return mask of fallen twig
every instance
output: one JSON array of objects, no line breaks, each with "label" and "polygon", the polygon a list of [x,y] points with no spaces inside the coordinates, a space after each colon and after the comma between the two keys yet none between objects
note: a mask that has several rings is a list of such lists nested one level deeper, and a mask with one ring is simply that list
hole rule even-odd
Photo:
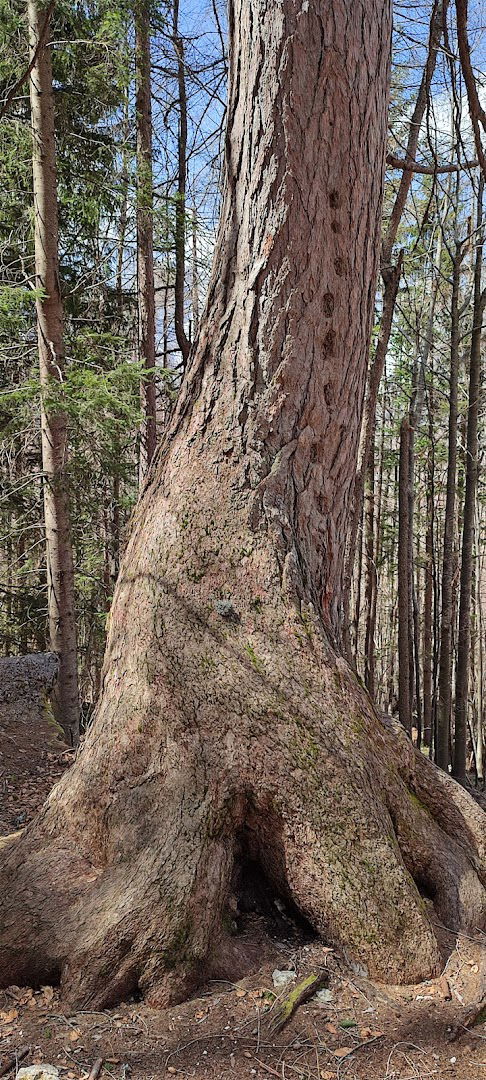
[{"label": "fallen twig", "polygon": [[271,1012],[267,1026],[270,1033],[275,1034],[281,1031],[300,1005],[309,1000],[320,989],[329,983],[329,970],[318,973],[314,973],[299,982],[293,989]]},{"label": "fallen twig", "polygon": [[0,1067],[0,1077],[7,1075],[12,1069],[17,1067],[17,1064],[26,1058],[30,1051],[30,1047],[28,1046],[23,1048],[11,1056],[4,1065]]},{"label": "fallen twig", "polygon": [[353,1055],[359,1051],[373,1044],[383,1038],[384,1038],[384,1032],[371,1038],[355,1045],[356,1046],[350,1048],[348,1053],[339,1059],[337,1071],[337,1078],[339,1078],[341,1069],[344,1063]]},{"label": "fallen twig", "polygon": [[274,1068],[261,1061],[258,1057],[254,1056],[253,1059],[261,1068],[269,1074],[278,1078],[278,1080],[281,1080],[283,1074],[278,1072]]},{"label": "fallen twig", "polygon": [[88,1080],[97,1080],[102,1068],[104,1059],[100,1057],[100,1058],[96,1059],[92,1066],[88,1076]]}]

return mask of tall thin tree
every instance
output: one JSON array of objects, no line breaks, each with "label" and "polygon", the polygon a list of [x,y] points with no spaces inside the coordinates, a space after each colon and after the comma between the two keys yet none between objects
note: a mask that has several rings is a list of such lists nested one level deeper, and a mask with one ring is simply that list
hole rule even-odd
[{"label": "tall thin tree", "polygon": [[156,385],[155,370],[156,360],[153,215],[154,208],[153,197],[152,116],[150,24],[149,4],[144,0],[135,0],[136,125],[137,139],[137,280],[138,302],[138,355],[146,370],[143,385],[145,409],[143,470],[149,466],[155,452],[157,438],[156,419]]},{"label": "tall thin tree", "polygon": [[484,178],[480,177],[477,207],[476,254],[475,260],[474,283],[473,321],[470,352],[466,450],[466,470],[460,584],[460,600],[456,678],[455,731],[453,762],[453,775],[463,783],[466,777],[466,750],[470,647],[471,637],[471,598],[473,575],[474,519],[478,480],[478,432],[481,356],[481,340],[486,297],[486,290],[482,290],[483,248],[483,200]]},{"label": "tall thin tree", "polygon": [[182,355],[183,366],[187,364],[190,348],[190,342],[185,331],[185,281],[186,211],[187,142],[188,132],[186,79],[184,41],[179,29],[179,0],[173,0],[172,17],[173,44],[176,56],[177,70],[178,135],[177,140],[177,186],[175,210],[175,279],[174,290],[176,339]]},{"label": "tall thin tree", "polygon": [[368,373],[357,472],[354,488],[353,507],[350,521],[345,573],[343,635],[347,656],[351,659],[351,644],[349,620],[349,601],[356,551],[357,536],[362,513],[365,483],[371,449],[375,436],[377,398],[387,353],[402,270],[402,251],[393,260],[393,251],[399,227],[413,178],[413,167],[437,61],[449,0],[433,0],[429,29],[428,50],[415,104],[409,124],[405,156],[397,192],[382,243],[380,266],[383,283],[382,307],[380,331]]},{"label": "tall thin tree", "polygon": [[54,106],[51,57],[45,25],[46,14],[36,0],[28,0],[29,46],[32,67],[29,78],[32,135],[35,254],[37,328],[41,391],[41,430],[45,528],[46,536],[49,631],[51,649],[60,656],[59,676],[53,697],[55,713],[72,746],[79,741],[79,702],[73,556],[67,475],[68,461],[67,419],[62,403],[62,389],[64,372],[63,320],[58,248],[58,218]]},{"label": "tall thin tree", "polygon": [[444,522],[439,669],[436,761],[440,767],[447,770],[450,762],[452,679],[453,620],[453,575],[457,459],[459,352],[460,340],[459,317],[459,294],[463,244],[456,238],[452,254],[451,329],[449,394],[448,445],[446,500]]}]

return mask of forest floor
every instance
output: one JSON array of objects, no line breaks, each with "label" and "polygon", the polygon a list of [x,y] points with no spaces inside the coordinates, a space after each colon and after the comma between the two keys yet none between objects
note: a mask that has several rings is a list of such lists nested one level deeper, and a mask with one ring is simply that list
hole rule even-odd
[{"label": "forest floor", "polygon": [[[440,927],[445,970],[440,978],[415,986],[399,987],[374,984],[318,941],[311,942],[291,928],[288,934],[269,929],[268,917],[255,912],[246,914],[241,931],[259,956],[258,971],[237,983],[209,983],[185,1004],[161,1012],[136,999],[102,1012],[66,1012],[57,988],[47,986],[37,990],[13,986],[0,992],[0,1074],[14,1078],[19,1056],[22,1066],[47,1062],[57,1068],[61,1080],[83,1080],[99,1058],[103,1059],[100,1080],[154,1080],[159,1077],[194,1078],[198,1080],[236,1080],[240,1078],[300,1080],[486,1080],[486,1023],[469,1029],[463,1026],[468,1006],[478,1001],[486,984],[486,934],[456,935]],[[71,759],[48,725],[30,732],[26,718],[15,730],[0,732],[0,835],[10,832],[27,824]],[[303,976],[324,966],[329,967],[329,1001],[312,1000],[301,1006],[276,1038],[268,1032],[279,1001]],[[295,971],[295,980],[282,990],[274,986],[273,969]]]}]

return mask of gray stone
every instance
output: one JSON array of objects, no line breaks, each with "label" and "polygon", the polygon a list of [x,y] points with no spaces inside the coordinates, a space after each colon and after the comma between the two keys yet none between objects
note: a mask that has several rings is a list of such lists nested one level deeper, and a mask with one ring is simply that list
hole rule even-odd
[{"label": "gray stone", "polygon": [[50,1064],[39,1064],[21,1068],[16,1075],[16,1080],[59,1080],[59,1072],[57,1068]]},{"label": "gray stone", "polygon": [[272,974],[272,979],[274,987],[283,987],[287,985],[296,978],[296,972],[291,970],[283,970],[275,969]]}]

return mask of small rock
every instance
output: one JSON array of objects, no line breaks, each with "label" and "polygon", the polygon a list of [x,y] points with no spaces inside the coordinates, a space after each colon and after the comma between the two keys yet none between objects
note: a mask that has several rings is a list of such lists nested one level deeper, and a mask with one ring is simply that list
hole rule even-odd
[{"label": "small rock", "polygon": [[354,974],[360,977],[367,978],[369,977],[368,969],[361,965],[347,958],[349,963],[349,965]]},{"label": "small rock", "polygon": [[50,1064],[39,1064],[21,1068],[17,1073],[16,1080],[59,1080],[59,1072],[57,1068]]},{"label": "small rock", "polygon": [[329,988],[325,988],[318,991],[314,996],[313,1000],[320,1004],[326,1004],[333,1000],[333,993]]},{"label": "small rock", "polygon": [[283,987],[287,985],[296,978],[296,972],[291,970],[283,970],[275,969],[272,974],[272,979],[274,987]]}]

